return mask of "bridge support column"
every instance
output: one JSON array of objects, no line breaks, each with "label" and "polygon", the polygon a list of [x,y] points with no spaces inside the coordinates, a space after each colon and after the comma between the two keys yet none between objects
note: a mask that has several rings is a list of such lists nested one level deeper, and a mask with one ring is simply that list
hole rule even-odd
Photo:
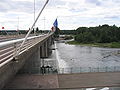
[{"label": "bridge support column", "polygon": [[40,57],[40,47],[37,47],[36,49],[26,61],[24,66],[23,67],[20,71],[20,73],[24,74],[25,73],[32,73],[32,74],[36,73],[40,73],[41,62]]},{"label": "bridge support column", "polygon": [[49,50],[48,45],[49,47],[48,42],[47,40],[45,43],[44,41],[44,44],[40,47],[41,57],[42,58],[47,58],[49,56],[48,52]]},{"label": "bridge support column", "polygon": [[48,44],[48,55],[49,57],[52,53],[52,46],[53,42],[52,44],[52,39],[51,36],[47,42]]},{"label": "bridge support column", "polygon": [[49,47],[48,49],[48,41],[46,41],[45,44],[45,57],[47,58],[49,56],[48,53],[49,49],[48,51]]},{"label": "bridge support column", "polygon": [[44,58],[48,58],[52,52],[52,49],[50,47],[53,43],[53,38],[51,37],[49,38],[40,44],[39,44],[35,46],[34,47],[30,52],[32,54],[28,56],[30,57],[26,58],[25,57],[25,61],[26,61],[24,66],[23,67],[20,71],[20,73],[25,74],[26,73],[30,73],[35,74],[33,73],[37,74],[35,73],[41,73],[41,66],[44,65],[44,61],[43,63],[44,59]]},{"label": "bridge support column", "polygon": [[41,54],[40,52],[40,57],[43,58],[45,57],[44,48],[45,47],[44,44],[41,46],[40,45],[40,50]]}]

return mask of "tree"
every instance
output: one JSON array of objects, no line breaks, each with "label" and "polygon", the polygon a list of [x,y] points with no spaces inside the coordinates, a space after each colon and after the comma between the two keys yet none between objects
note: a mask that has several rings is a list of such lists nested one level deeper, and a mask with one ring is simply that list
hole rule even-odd
[{"label": "tree", "polygon": [[58,38],[60,33],[60,30],[57,26],[56,29],[54,33],[54,35],[57,39]]},{"label": "tree", "polygon": [[32,34],[34,34],[34,30],[35,32],[34,27],[31,33]]},{"label": "tree", "polygon": [[114,25],[112,26],[107,25],[109,24],[105,24],[101,26],[100,25],[96,27],[88,27],[90,28],[84,27],[78,27],[80,28],[76,29],[76,32],[75,41],[85,43],[97,42],[98,43],[105,43],[116,42],[120,41],[120,28]]},{"label": "tree", "polygon": [[36,31],[36,33],[39,33],[39,28],[37,26]]}]

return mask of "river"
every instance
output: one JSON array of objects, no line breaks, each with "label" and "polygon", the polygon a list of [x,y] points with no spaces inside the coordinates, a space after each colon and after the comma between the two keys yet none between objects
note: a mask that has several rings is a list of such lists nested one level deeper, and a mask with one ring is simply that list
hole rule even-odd
[{"label": "river", "polygon": [[[87,46],[73,45],[65,44],[65,43],[60,41],[56,41],[55,44],[55,51],[54,49],[53,53],[49,59],[52,60],[53,60],[52,64],[56,64],[57,68],[81,68],[79,67],[83,68],[88,67],[94,68],[111,67],[120,67],[120,48],[109,48],[93,47]],[[54,63],[54,61],[57,62],[58,63]]]},{"label": "river", "polygon": [[[56,41],[54,46],[52,46],[56,49],[54,50],[53,51],[51,57],[48,59],[46,60],[50,62],[52,66],[53,65],[60,69],[61,68],[65,68],[63,69],[70,68],[75,68],[74,70],[75,72],[77,68],[82,67],[80,68],[90,67],[92,68],[97,67],[101,68],[106,67],[120,67],[120,56],[119,51],[120,53],[120,48],[109,48],[93,47],[87,46],[73,45],[65,44],[64,42],[60,41]],[[116,89],[118,88],[111,88],[105,87],[100,89],[101,90],[110,90],[108,89],[115,90],[119,90],[120,88]],[[94,90],[97,88],[87,88],[85,89],[80,89],[83,90]],[[79,89],[74,89],[77,90],[81,90]],[[67,70],[66,72],[68,72]],[[55,62],[57,63],[54,63]],[[64,71],[65,73],[65,70]]]},{"label": "river", "polygon": [[117,53],[120,52],[120,49],[116,48],[112,49],[114,48],[105,48],[95,47],[85,46],[75,45],[71,45],[60,42],[56,42],[55,44],[56,44],[58,56],[57,57],[59,58],[57,58],[59,62],[59,66],[60,68],[75,67],[107,67],[116,66],[120,66],[120,54]]}]

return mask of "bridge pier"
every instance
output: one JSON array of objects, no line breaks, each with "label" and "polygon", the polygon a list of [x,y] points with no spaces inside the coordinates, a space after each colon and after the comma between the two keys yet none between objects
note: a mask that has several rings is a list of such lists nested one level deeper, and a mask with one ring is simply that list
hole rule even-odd
[{"label": "bridge pier", "polygon": [[24,61],[26,61],[24,65],[20,71],[18,72],[22,74],[29,73],[34,74],[35,73],[36,74],[41,73],[41,68],[44,64],[44,60],[42,59],[47,58],[51,55],[52,51],[52,49],[50,48],[52,44],[52,38],[50,38],[41,43],[36,46],[35,47],[33,51],[32,49],[32,55],[31,53],[30,57],[26,58],[26,60]]},{"label": "bridge pier", "polygon": [[40,57],[43,58],[47,58],[51,55],[52,51],[50,47],[51,47],[51,41],[50,43],[48,39],[45,43],[44,41],[44,43],[41,47],[40,45],[40,53],[41,51]]},{"label": "bridge pier", "polygon": [[41,58],[45,58],[46,56],[46,50],[45,45],[46,47],[45,42],[44,44],[40,46],[40,53],[41,51],[40,56]]},{"label": "bridge pier", "polygon": [[37,69],[41,67],[40,51],[40,47],[37,47],[35,51],[31,54],[29,58],[28,57],[24,65],[20,71],[18,72],[23,74],[26,73],[37,73],[39,72],[35,70],[39,70]]}]

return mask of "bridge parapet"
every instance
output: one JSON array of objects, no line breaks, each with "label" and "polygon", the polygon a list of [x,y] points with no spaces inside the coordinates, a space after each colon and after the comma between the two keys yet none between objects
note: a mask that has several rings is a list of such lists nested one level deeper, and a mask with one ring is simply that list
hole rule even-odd
[{"label": "bridge parapet", "polygon": [[[18,40],[13,40],[5,42],[2,42],[0,45],[0,67],[5,66],[3,65],[9,62],[9,61],[13,59],[18,50],[19,47],[21,43],[24,39],[16,39]],[[31,48],[29,47],[34,44],[38,39],[39,38],[44,37],[41,35],[39,36],[37,36],[29,37],[25,43],[23,47],[24,48],[22,48],[20,53],[24,52],[22,51],[29,49],[27,48]]]}]

